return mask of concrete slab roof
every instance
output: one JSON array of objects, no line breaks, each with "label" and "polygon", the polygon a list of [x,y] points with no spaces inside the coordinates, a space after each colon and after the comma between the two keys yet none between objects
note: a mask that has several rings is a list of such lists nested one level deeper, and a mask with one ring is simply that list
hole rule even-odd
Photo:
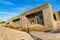
[{"label": "concrete slab roof", "polygon": [[51,5],[50,4],[46,4],[44,5],[43,5],[34,9],[31,10],[23,13],[19,16],[24,16],[37,12],[46,8],[51,7]]}]

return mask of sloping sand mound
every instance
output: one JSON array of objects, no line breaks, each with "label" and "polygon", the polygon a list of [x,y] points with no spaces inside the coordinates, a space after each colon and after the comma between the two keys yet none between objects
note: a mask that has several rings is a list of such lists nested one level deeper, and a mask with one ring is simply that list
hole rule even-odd
[{"label": "sloping sand mound", "polygon": [[28,33],[21,31],[19,31],[11,29],[4,27],[0,27],[0,40],[33,40],[33,39]]}]

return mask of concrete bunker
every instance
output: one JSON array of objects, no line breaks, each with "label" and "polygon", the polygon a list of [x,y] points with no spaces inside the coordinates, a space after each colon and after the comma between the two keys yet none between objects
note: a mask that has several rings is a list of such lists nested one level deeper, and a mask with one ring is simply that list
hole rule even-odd
[{"label": "concrete bunker", "polygon": [[[21,15],[18,16],[19,18],[18,21],[15,20],[14,21],[16,21],[16,22],[11,21],[10,23],[11,23],[10,25],[12,26],[13,25],[15,27],[16,26],[16,28],[20,29],[21,28],[21,29],[25,29],[28,30],[28,28],[31,28],[32,25],[36,25],[37,23],[38,25],[42,25],[43,26],[43,28],[45,28],[50,30],[49,28],[52,28],[55,27],[55,21],[54,21],[54,18],[56,20],[55,14],[53,15],[53,12],[50,4],[46,4],[42,6],[34,9],[23,13]],[[38,28],[42,26],[40,26],[37,28],[37,30],[40,30],[41,28]],[[36,29],[32,27],[33,29]],[[47,26],[48,28],[46,28]],[[21,19],[19,20],[19,19]],[[17,25],[19,25],[17,26]],[[11,22],[12,22],[12,23]],[[37,26],[36,27],[37,27]],[[45,29],[44,29],[45,30]]]}]

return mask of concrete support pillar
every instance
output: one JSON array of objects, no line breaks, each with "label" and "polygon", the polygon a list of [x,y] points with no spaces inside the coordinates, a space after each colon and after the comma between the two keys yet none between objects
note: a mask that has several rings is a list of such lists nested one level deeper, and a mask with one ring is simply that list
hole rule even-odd
[{"label": "concrete support pillar", "polygon": [[44,8],[43,12],[44,24],[46,26],[54,28],[53,27],[55,28],[56,26],[56,24],[53,17],[53,13],[52,9],[50,5],[46,5],[49,7],[45,9]]},{"label": "concrete support pillar", "polygon": [[37,16],[35,16],[35,24],[37,24]]}]

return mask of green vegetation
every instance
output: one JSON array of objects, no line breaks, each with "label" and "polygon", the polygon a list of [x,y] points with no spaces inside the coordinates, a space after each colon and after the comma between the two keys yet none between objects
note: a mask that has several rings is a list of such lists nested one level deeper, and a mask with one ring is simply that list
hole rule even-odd
[{"label": "green vegetation", "polygon": [[0,24],[4,24],[6,22],[2,21],[4,22],[0,22]]},{"label": "green vegetation", "polygon": [[19,21],[19,16],[16,16],[10,19],[8,19],[14,22]]},{"label": "green vegetation", "polygon": [[41,40],[43,39],[37,38],[37,40]]},{"label": "green vegetation", "polygon": [[14,20],[19,18],[20,17],[16,16],[12,18],[9,20]]},{"label": "green vegetation", "polygon": [[12,20],[14,22],[19,21],[19,18]]}]

